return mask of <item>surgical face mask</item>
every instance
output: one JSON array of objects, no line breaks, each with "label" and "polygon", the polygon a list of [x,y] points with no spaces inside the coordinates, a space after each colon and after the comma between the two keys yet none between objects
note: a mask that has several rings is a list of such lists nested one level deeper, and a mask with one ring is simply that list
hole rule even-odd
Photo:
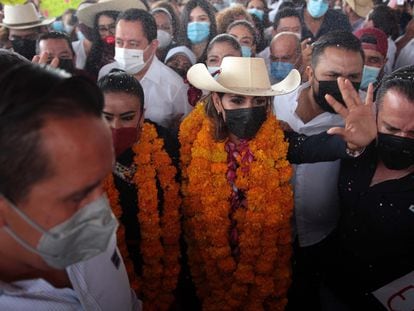
[{"label": "surgical face mask", "polygon": [[217,2],[213,4],[213,5],[218,12],[219,12],[224,9],[228,7],[229,7],[230,3],[230,1],[228,0],[222,0],[221,2]]},{"label": "surgical face mask", "polygon": [[307,10],[312,17],[315,18],[319,18],[323,16],[327,11],[329,6],[328,7],[328,2],[324,0],[308,0],[307,6]]},{"label": "surgical face mask", "polygon": [[368,87],[369,83],[373,83],[378,80],[377,79],[381,70],[381,68],[380,68],[369,66],[364,65],[363,71],[361,84],[360,88],[365,91]]},{"label": "surgical face mask", "polygon": [[263,21],[264,17],[264,11],[256,8],[252,8],[247,10],[248,12],[249,13],[256,16],[257,17],[262,21]]},{"label": "surgical face mask", "polygon": [[24,39],[16,39],[11,41],[14,52],[15,52],[21,55],[27,59],[31,61],[32,59],[36,54],[36,40]]},{"label": "surgical face mask", "polygon": [[208,37],[210,33],[210,23],[208,22],[192,22],[188,24],[187,29],[187,36],[189,40],[190,40],[192,44],[197,44],[203,42],[208,39]]},{"label": "surgical face mask", "polygon": [[243,57],[251,57],[252,53],[251,48],[247,46],[241,46],[242,56]]},{"label": "surgical face mask", "polygon": [[213,77],[213,78],[217,79],[218,77],[218,73],[220,72],[221,68],[222,67],[214,66],[208,66],[207,68],[209,72]]},{"label": "surgical face mask", "polygon": [[407,168],[414,164],[414,139],[405,137],[401,137],[393,135],[381,133],[378,133],[377,142],[377,147],[378,153],[380,158],[388,169],[397,170],[402,170]]},{"label": "surgical face mask", "polygon": [[76,33],[78,40],[84,40],[85,38],[85,37],[81,31],[76,31]]},{"label": "surgical face mask", "polygon": [[116,157],[118,157],[123,154],[126,150],[130,148],[136,143],[138,136],[137,128],[135,127],[124,127],[120,128],[111,128],[113,143]]},{"label": "surgical face mask", "polygon": [[272,62],[271,65],[271,76],[278,81],[280,81],[284,79],[289,74],[292,69],[294,69],[294,65],[290,63],[286,62]]},{"label": "surgical face mask", "polygon": [[78,210],[72,217],[65,221],[48,230],[44,229],[13,204],[9,201],[9,206],[29,225],[43,234],[35,248],[25,241],[8,226],[2,228],[20,244],[28,250],[41,256],[46,263],[50,266],[57,269],[62,269],[79,262],[84,261],[102,253],[108,248],[110,241],[116,230],[118,225],[117,221],[112,213],[106,196],[101,196],[100,198],[86,205]]},{"label": "surgical face mask", "polygon": [[169,46],[172,40],[172,35],[167,32],[163,30],[159,29],[157,31],[157,38],[159,42],[159,48],[162,49],[163,49]]},{"label": "surgical face mask", "polygon": [[64,25],[62,21],[56,21],[52,23],[52,27],[54,31],[60,32],[64,32]]},{"label": "surgical face mask", "polygon": [[[325,99],[325,95],[328,94],[332,96],[339,102],[343,105],[345,106],[345,103],[343,99],[336,80],[332,81],[318,81],[319,87],[318,93],[316,95],[315,91],[313,91],[313,95],[315,100],[317,103],[324,111],[332,113],[336,113],[334,110]],[[357,92],[359,89],[360,83],[358,82],[352,82],[352,84]],[[317,82],[316,78],[315,79]]]},{"label": "surgical face mask", "polygon": [[145,66],[144,57],[144,50],[140,50],[123,48],[115,47],[115,56],[114,58],[118,64],[119,68],[132,75],[139,73]]},{"label": "surgical face mask", "polygon": [[266,106],[261,106],[257,107],[236,109],[224,109],[226,118],[225,123],[229,131],[240,139],[252,139],[257,133],[265,121],[267,117],[267,110]]},{"label": "surgical face mask", "polygon": [[74,28],[74,27],[75,26],[71,25],[64,24],[64,30],[67,34],[71,34]]}]

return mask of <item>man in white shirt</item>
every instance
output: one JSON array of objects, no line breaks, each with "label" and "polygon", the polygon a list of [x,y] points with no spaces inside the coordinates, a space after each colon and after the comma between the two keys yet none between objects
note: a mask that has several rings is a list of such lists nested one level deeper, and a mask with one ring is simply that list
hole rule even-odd
[{"label": "man in white shirt", "polygon": [[156,22],[151,14],[143,10],[137,9],[130,9],[119,15],[116,27],[116,35],[115,62],[107,65],[102,68],[99,74],[99,78],[107,74],[114,68],[122,69],[128,73],[134,75],[137,80],[139,80],[144,90],[145,98],[145,116],[159,125],[172,129],[176,129],[182,118],[191,111],[191,107],[188,103],[187,92],[188,88],[184,83],[181,77],[176,74],[173,70],[159,61],[155,54],[158,47],[157,32]]},{"label": "man in white shirt", "polygon": [[[295,226],[297,237],[294,248],[293,267],[293,281],[287,310],[319,310],[319,285],[324,260],[329,250],[327,241],[323,240],[335,229],[339,214],[339,201],[337,189],[337,183],[339,171],[339,161],[296,165],[293,179],[295,207],[294,214]],[[330,128],[343,125],[342,118],[334,112],[325,99],[325,94],[330,94],[343,103],[337,83],[337,77],[343,77],[349,79],[357,90],[361,80],[364,60],[360,41],[349,32],[338,31],[326,34],[319,39],[313,46],[311,66],[305,68],[309,80],[294,92],[286,95],[276,97],[274,101],[274,111],[278,119],[287,122],[294,131],[308,135],[318,134]]]},{"label": "man in white shirt", "polygon": [[0,79],[0,171],[1,178],[0,183],[0,310],[86,310],[90,311],[141,310],[140,303],[130,288],[124,264],[116,246],[116,234],[117,224],[101,185],[110,172],[114,161],[110,131],[102,118],[103,98],[95,84],[79,77],[65,78],[53,72],[31,64],[23,64],[5,72]]}]

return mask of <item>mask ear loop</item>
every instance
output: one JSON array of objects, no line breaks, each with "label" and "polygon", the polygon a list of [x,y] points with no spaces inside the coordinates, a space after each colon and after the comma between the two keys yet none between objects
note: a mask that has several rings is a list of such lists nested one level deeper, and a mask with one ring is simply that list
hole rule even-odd
[{"label": "mask ear loop", "polygon": [[[22,211],[2,194],[0,194],[0,195],[7,203],[11,209],[15,212],[27,223],[33,228],[40,232],[54,237],[54,238],[58,238],[60,234],[53,234],[44,229],[44,228],[35,222]],[[5,230],[9,228],[7,224]]]}]

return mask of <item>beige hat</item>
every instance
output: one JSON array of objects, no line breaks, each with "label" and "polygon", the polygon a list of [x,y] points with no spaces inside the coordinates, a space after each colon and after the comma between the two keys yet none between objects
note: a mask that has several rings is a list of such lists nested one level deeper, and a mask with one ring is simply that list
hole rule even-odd
[{"label": "beige hat", "polygon": [[45,19],[40,16],[35,7],[33,3],[25,3],[27,4],[15,5],[4,5],[4,17],[1,25],[7,28],[12,29],[28,29],[36,27],[48,25],[52,23],[56,18],[49,19]]},{"label": "beige hat", "polygon": [[369,12],[370,12],[373,7],[373,1],[371,0],[345,0],[346,2],[358,16],[363,17],[365,18]]},{"label": "beige hat", "polygon": [[286,78],[277,84],[271,85],[269,79],[267,69],[263,58],[237,57],[224,57],[218,73],[212,76],[205,65],[200,63],[196,64],[190,68],[187,74],[187,78],[191,84],[200,89],[216,92],[236,94],[250,96],[274,96],[281,95],[292,92],[299,86],[301,79],[300,73],[294,68]]},{"label": "beige hat", "polygon": [[142,1],[138,0],[101,0],[95,4],[80,8],[77,12],[77,16],[80,22],[86,24],[88,27],[93,28],[96,14],[105,11],[117,11],[122,12],[132,8],[137,9],[142,9],[147,11],[147,8]]}]

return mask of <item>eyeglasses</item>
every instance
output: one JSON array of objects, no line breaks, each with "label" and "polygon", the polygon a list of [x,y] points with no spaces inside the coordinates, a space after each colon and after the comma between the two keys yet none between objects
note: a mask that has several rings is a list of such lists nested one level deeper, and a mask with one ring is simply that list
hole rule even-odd
[{"label": "eyeglasses", "polygon": [[103,25],[98,25],[98,31],[101,33],[108,32],[115,33],[116,25],[115,23],[111,23],[113,24]]}]

